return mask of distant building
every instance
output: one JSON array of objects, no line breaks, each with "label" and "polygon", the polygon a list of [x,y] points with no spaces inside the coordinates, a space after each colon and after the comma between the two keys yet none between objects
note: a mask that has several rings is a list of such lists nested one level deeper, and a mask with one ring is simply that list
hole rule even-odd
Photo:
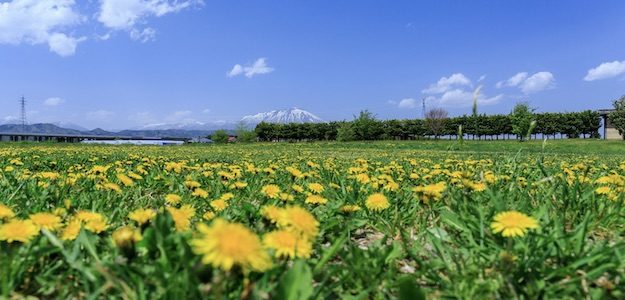
[{"label": "distant building", "polygon": [[188,141],[191,143],[212,143],[214,142],[210,139],[205,137],[195,137],[191,139]]},{"label": "distant building", "polygon": [[134,145],[157,145],[161,146],[174,145],[181,145],[185,143],[184,141],[164,140],[84,140],[80,143],[87,144],[98,144],[119,145],[123,145],[127,144]]},{"label": "distant building", "polygon": [[617,129],[612,125],[608,117],[611,112],[616,111],[613,109],[602,109],[598,111],[603,120],[604,127],[603,132],[603,139],[612,140],[622,140],[623,138],[619,133]]},{"label": "distant building", "polygon": [[119,136],[81,135],[83,134],[57,134],[35,133],[26,133],[0,132],[0,142],[49,142],[72,143],[108,144],[124,144],[147,145],[177,145],[184,144],[187,139],[175,138],[141,137]]}]

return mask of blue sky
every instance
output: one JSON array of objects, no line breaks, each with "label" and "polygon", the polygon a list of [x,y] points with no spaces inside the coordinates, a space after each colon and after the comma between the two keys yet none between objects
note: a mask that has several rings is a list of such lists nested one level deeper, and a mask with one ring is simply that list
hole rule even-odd
[{"label": "blue sky", "polygon": [[29,122],[71,122],[90,128],[120,129],[155,123],[235,121],[246,115],[282,108],[301,107],[326,120],[351,119],[360,109],[369,109],[381,119],[421,117],[421,101],[425,98],[427,107],[443,107],[453,115],[470,114],[473,91],[481,85],[479,112],[508,113],[516,102],[528,101],[540,111],[573,111],[611,107],[611,101],[625,93],[625,1],[300,1],[98,0],[84,1],[58,0],[0,0],[0,102],[3,108],[0,121],[11,122],[19,115],[18,99],[23,93],[28,99]]}]

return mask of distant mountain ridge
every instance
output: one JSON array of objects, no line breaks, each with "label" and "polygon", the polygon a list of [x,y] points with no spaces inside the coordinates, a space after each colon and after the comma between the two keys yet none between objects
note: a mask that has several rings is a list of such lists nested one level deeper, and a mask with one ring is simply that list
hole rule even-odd
[{"label": "distant mountain ridge", "polygon": [[0,125],[0,133],[18,133],[41,134],[79,135],[108,136],[150,137],[156,137],[161,138],[165,137],[174,138],[188,138],[206,136],[212,134],[215,130],[185,130],[175,129],[153,130],[124,130],[116,132],[107,131],[99,128],[94,129],[94,130],[82,131],[60,127],[53,124],[45,123],[39,123],[37,124],[28,124],[23,127],[19,124],[4,124]]},{"label": "distant mountain ridge", "polygon": [[165,124],[167,123],[145,125],[131,129],[116,131],[109,131],[99,128],[89,130],[79,125],[64,122],[28,124],[23,127],[19,124],[0,124],[0,132],[5,133],[24,133],[47,134],[80,135],[113,136],[146,137],[155,137],[186,138],[198,137],[211,135],[215,131],[221,129],[233,131],[239,124],[249,128],[252,128],[262,122],[286,124],[289,123],[317,123],[324,122],[322,119],[307,111],[297,108],[291,108],[291,109],[277,110],[245,116],[238,122],[229,122],[223,121],[209,122],[205,123],[196,121],[185,123]]}]

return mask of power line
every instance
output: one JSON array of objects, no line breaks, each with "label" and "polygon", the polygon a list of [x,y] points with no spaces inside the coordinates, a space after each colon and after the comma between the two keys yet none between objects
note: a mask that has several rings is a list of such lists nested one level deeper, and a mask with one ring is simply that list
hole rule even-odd
[{"label": "power line", "polygon": [[26,101],[24,96],[23,95],[20,99],[21,111],[21,126],[22,132],[25,132],[26,124],[27,124],[26,115]]}]

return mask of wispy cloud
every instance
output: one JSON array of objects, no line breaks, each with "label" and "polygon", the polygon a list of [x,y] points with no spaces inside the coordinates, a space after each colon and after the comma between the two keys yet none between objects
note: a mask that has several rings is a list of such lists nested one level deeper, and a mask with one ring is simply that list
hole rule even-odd
[{"label": "wispy cloud", "polygon": [[417,106],[417,102],[415,99],[411,98],[405,98],[401,100],[400,100],[398,104],[396,105],[400,108],[404,108],[409,109],[418,107]]},{"label": "wispy cloud", "polygon": [[194,6],[203,4],[202,0],[126,0],[100,0],[100,9],[97,16],[97,20],[106,27],[112,30],[118,30],[127,31],[132,39],[137,41],[146,42],[154,39],[157,31],[151,27],[144,27],[149,18],[160,17],[186,9]]},{"label": "wispy cloud", "polygon": [[461,73],[456,73],[446,77],[441,77],[437,82],[432,84],[427,88],[422,90],[423,93],[428,94],[434,94],[443,93],[452,89],[456,87],[471,86],[471,80],[467,77]]},{"label": "wispy cloud", "polygon": [[[428,94],[426,101],[437,105],[450,107],[452,106],[467,107],[473,105],[473,92],[471,79],[461,73],[456,73],[446,77],[441,77],[436,83],[430,84],[427,88],[422,90],[422,94]],[[498,103],[506,96],[501,94],[491,97],[487,97],[484,93],[480,93],[478,100],[478,103],[482,105],[490,105]],[[477,81],[480,82],[484,80],[486,76],[483,76]],[[412,104],[416,106],[416,102]]]},{"label": "wispy cloud", "polygon": [[267,65],[266,58],[259,58],[252,64],[247,66],[243,66],[237,63],[226,75],[228,77],[235,77],[240,75],[244,75],[249,78],[251,78],[256,75],[263,74],[267,74],[273,72],[275,69]]},{"label": "wispy cloud", "polygon": [[555,77],[551,72],[545,71],[535,73],[530,76],[528,72],[519,72],[506,80],[497,82],[496,86],[497,88],[512,87],[518,87],[523,93],[528,94],[534,93],[545,90],[553,88],[555,85]]},{"label": "wispy cloud", "polygon": [[51,97],[53,98],[49,98],[44,101],[44,105],[49,106],[57,106],[62,104],[66,101],[64,99],[57,97]]}]

